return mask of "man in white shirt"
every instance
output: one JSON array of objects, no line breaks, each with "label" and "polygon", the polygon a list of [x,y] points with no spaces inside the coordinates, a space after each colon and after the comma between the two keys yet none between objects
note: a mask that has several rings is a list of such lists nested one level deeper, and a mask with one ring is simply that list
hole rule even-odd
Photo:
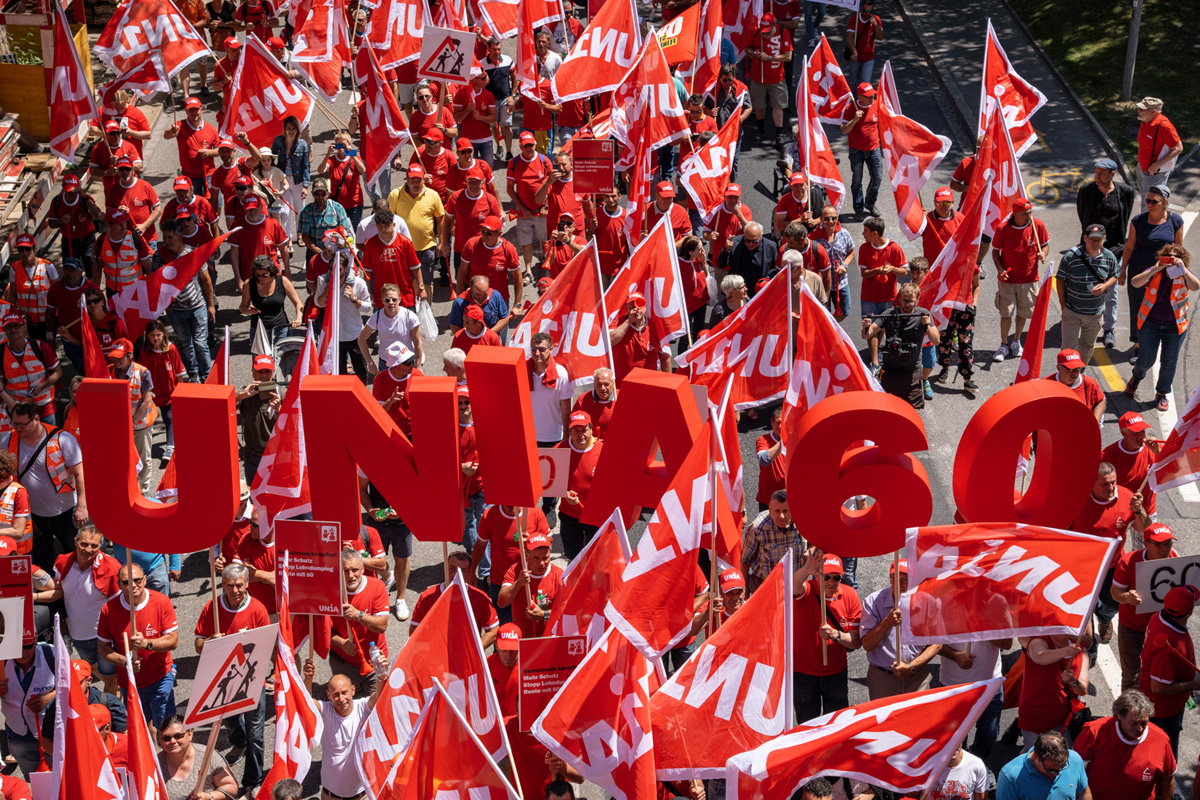
[{"label": "man in white shirt", "polygon": [[[351,268],[350,250],[338,248],[338,258],[343,259],[338,271],[342,286],[339,292],[338,339],[338,372],[344,372],[346,359],[349,358],[352,370],[365,385],[368,373],[367,362],[357,345],[357,339],[364,326],[362,312],[372,308],[371,294],[364,280]],[[318,277],[315,305],[326,309],[325,313],[332,313],[332,308],[328,306],[329,284],[332,272]],[[332,249],[327,238],[326,249]]]},{"label": "man in white shirt", "polygon": [[[353,756],[355,737],[363,721],[375,705],[384,682],[377,680],[375,692],[368,698],[354,699],[355,687],[352,681],[344,675],[333,675],[326,686],[327,701],[316,701],[320,709],[323,726],[321,741],[322,760],[321,767],[322,800],[350,800],[362,797],[364,790]],[[316,664],[308,658],[304,665],[304,676],[310,692]]]}]

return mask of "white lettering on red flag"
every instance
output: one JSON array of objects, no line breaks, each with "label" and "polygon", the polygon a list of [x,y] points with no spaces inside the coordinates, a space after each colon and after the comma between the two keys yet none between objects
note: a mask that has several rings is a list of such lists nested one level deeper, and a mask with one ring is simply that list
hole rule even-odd
[{"label": "white lettering on red flag", "polygon": [[689,136],[690,128],[671,73],[657,36],[647,36],[638,58],[619,83],[613,94],[612,109],[613,131],[617,139],[629,149],[643,148],[649,151]]},{"label": "white lettering on red flag", "polygon": [[563,588],[555,599],[547,624],[547,635],[560,636],[587,635],[589,648],[597,644],[608,626],[604,611],[610,598],[622,582],[622,574],[632,555],[625,526],[618,510],[610,518],[588,542],[584,549],[569,563],[562,576]]},{"label": "white lettering on red flag", "polygon": [[431,24],[427,3],[422,0],[387,0],[372,12],[367,34],[367,40],[376,52],[380,65],[384,69],[393,69],[419,57],[425,25]]},{"label": "white lettering on red flag", "polygon": [[[991,237],[998,225],[1010,216],[1013,203],[1017,198],[1027,198],[1026,190],[1020,173],[1018,158],[1000,115],[993,115],[989,122],[976,156],[975,168],[962,204],[964,209],[970,205],[975,195],[986,192],[986,201],[983,234]],[[991,180],[990,191],[986,185]]]},{"label": "white lettering on red flag", "polygon": [[979,272],[977,258],[981,243],[983,219],[983,200],[986,194],[967,198],[972,201],[970,206],[966,207],[965,218],[951,236],[920,285],[919,305],[929,310],[937,328],[944,329],[953,311],[966,309],[968,305],[974,305],[975,277]]},{"label": "white lettering on red flag", "polygon": [[326,101],[333,104],[342,91],[341,79],[344,66],[352,60],[344,0],[322,0],[311,5],[293,37],[293,48],[290,62],[298,71],[303,73]]},{"label": "white lettering on red flag", "polygon": [[957,525],[909,528],[906,535],[906,555],[909,568],[909,589],[902,598],[904,642],[916,645],[1063,634],[1077,637],[1089,619],[1111,558],[1122,542],[1118,539],[1037,526],[1008,523],[969,523]]},{"label": "white lettering on red flag", "polygon": [[729,39],[734,46],[737,61],[741,61],[746,48],[757,31],[764,12],[764,0],[724,0],[723,13],[723,24],[725,37]]},{"label": "white lettering on red flag", "polygon": [[232,138],[235,132],[245,132],[256,146],[267,147],[283,130],[283,119],[291,115],[299,119],[302,130],[307,126],[313,110],[314,97],[288,76],[287,69],[275,58],[257,36],[252,33],[247,36],[235,74],[221,129],[221,136]]},{"label": "white lettering on red flag", "polygon": [[213,56],[202,36],[170,0],[127,0],[117,11],[105,27],[93,48],[98,57],[119,76],[128,73],[143,63],[154,52],[158,52],[168,77],[173,77],[196,60]]},{"label": "white lettering on red flag", "polygon": [[169,83],[162,65],[160,53],[154,52],[141,65],[101,87],[102,111],[106,114],[117,115],[117,111],[113,104],[113,97],[117,91],[122,89],[132,92],[144,101],[150,99],[155,93],[169,91]]},{"label": "white lettering on red flag", "polygon": [[993,114],[998,108],[1005,121],[1005,127],[1009,132],[1017,157],[1022,156],[1037,138],[1030,119],[1047,101],[1046,96],[1025,80],[1015,70],[1004,51],[989,18],[980,99],[980,108],[977,133],[982,135]]},{"label": "white lettering on red flag", "polygon": [[854,96],[841,68],[826,37],[822,33],[820,43],[809,59],[805,73],[813,107],[822,121],[834,124],[840,124],[847,121],[854,108]]},{"label": "white lettering on red flag", "polygon": [[361,97],[358,103],[359,120],[362,127],[360,133],[361,153],[366,171],[365,180],[368,185],[373,184],[384,171],[391,168],[391,162],[411,137],[406,121],[380,66],[373,47],[360,47],[354,61],[355,73],[359,78]]},{"label": "white lettering on red flag", "polygon": [[207,262],[233,232],[231,231],[177,258],[173,261],[148,275],[142,275],[112,298],[113,309],[121,316],[131,339],[137,339],[144,331],[149,322],[157,319],[165,313],[167,307]]},{"label": "white lettering on red flag", "polygon": [[611,91],[617,87],[630,69],[642,48],[637,11],[632,0],[612,0],[605,3],[577,41],[551,80],[551,85],[555,98],[560,101],[590,97]]},{"label": "white lettering on red flag", "polygon": [[50,151],[70,163],[75,162],[75,149],[80,139],[80,129],[87,121],[100,119],[89,82],[82,66],[69,23],[60,3],[54,2],[53,70],[50,76],[49,108],[50,118]]},{"label": "white lettering on red flag", "polygon": [[719,131],[717,136],[694,151],[681,165],[680,182],[692,200],[705,222],[710,222],[724,202],[724,191],[730,182],[729,176],[737,150],[740,132],[741,114],[732,114]]},{"label": "white lettering on red flag", "polygon": [[111,758],[92,717],[86,694],[71,668],[70,657],[63,638],[59,619],[56,614],[53,629],[53,648],[55,655],[55,695],[57,700],[53,719],[44,720],[43,725],[52,725],[56,733],[53,744],[53,762],[56,766],[54,797],[75,800],[120,800],[122,793]]},{"label": "white lettering on red flag", "polygon": [[609,323],[623,318],[627,296],[634,291],[640,292],[646,300],[646,314],[650,329],[650,345],[657,349],[688,335],[688,319],[680,276],[677,252],[674,246],[675,235],[672,229],[669,214],[664,214],[656,225],[637,246],[623,267],[618,271],[605,295],[605,304],[610,316]]},{"label": "white lettering on red flag", "polygon": [[691,93],[703,94],[715,86],[720,68],[720,48],[723,37],[722,7],[721,0],[704,0],[696,56],[691,64],[680,67],[678,74],[683,78]]},{"label": "white lettering on red flag", "polygon": [[[830,205],[839,209],[845,196],[845,188],[837,162],[831,148],[819,115],[815,109],[810,91],[810,81],[800,81],[797,90],[797,99],[800,160],[796,169],[806,175],[811,182],[826,189]],[[803,73],[808,74],[807,60]]]}]

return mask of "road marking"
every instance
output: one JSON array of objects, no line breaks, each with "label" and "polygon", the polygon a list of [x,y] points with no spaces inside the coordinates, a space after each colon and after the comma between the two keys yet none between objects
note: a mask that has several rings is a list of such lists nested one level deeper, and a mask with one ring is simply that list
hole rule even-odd
[{"label": "road marking", "polygon": [[1111,695],[1114,699],[1121,694],[1121,682],[1120,678],[1121,674],[1119,663],[1115,655],[1111,644],[1098,643],[1098,649],[1097,662],[1102,676],[1110,691]]},{"label": "road marking", "polygon": [[1104,348],[1099,347],[1093,350],[1095,365],[1110,392],[1123,391],[1125,386],[1124,380]]},{"label": "road marking", "polygon": [[1192,224],[1200,214],[1200,212],[1194,211],[1186,211],[1181,213],[1184,224],[1183,229],[1184,236],[1186,236]]},{"label": "road marking", "polygon": [[1042,132],[1034,128],[1035,134],[1039,142],[1043,148],[1047,153],[1052,153],[1051,149],[1049,146],[1047,141]]}]

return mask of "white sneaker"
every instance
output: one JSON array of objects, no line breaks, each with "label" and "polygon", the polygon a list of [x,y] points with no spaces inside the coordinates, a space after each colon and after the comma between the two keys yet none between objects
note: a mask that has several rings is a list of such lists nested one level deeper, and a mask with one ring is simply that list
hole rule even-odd
[{"label": "white sneaker", "polygon": [[1021,344],[1019,340],[1014,339],[1010,347],[1011,354],[1014,358],[1022,356],[1023,349]]},{"label": "white sneaker", "polygon": [[405,600],[403,599],[397,599],[392,606],[392,614],[398,621],[402,622],[408,620],[410,616],[410,611]]},{"label": "white sneaker", "polygon": [[395,580],[394,575],[389,575],[385,588],[389,594],[394,591],[395,587]]},{"label": "white sneaker", "polygon": [[175,449],[173,445],[166,445],[163,450],[163,461],[170,461],[173,455]]},{"label": "white sneaker", "polygon": [[993,353],[993,360],[996,362],[1002,362],[1011,354],[1007,344],[1003,344]]}]

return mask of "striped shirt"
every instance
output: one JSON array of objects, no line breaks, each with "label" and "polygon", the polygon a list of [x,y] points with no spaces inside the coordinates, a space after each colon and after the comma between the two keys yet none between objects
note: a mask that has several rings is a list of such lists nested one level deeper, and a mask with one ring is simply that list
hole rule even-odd
[{"label": "striped shirt", "polygon": [[1104,293],[1098,296],[1092,295],[1092,289],[1116,275],[1118,267],[1115,256],[1107,249],[1101,248],[1100,253],[1094,258],[1088,256],[1082,246],[1076,246],[1066,253],[1056,273],[1056,277],[1064,282],[1067,308],[1080,315],[1094,316],[1102,313],[1104,302]]}]

